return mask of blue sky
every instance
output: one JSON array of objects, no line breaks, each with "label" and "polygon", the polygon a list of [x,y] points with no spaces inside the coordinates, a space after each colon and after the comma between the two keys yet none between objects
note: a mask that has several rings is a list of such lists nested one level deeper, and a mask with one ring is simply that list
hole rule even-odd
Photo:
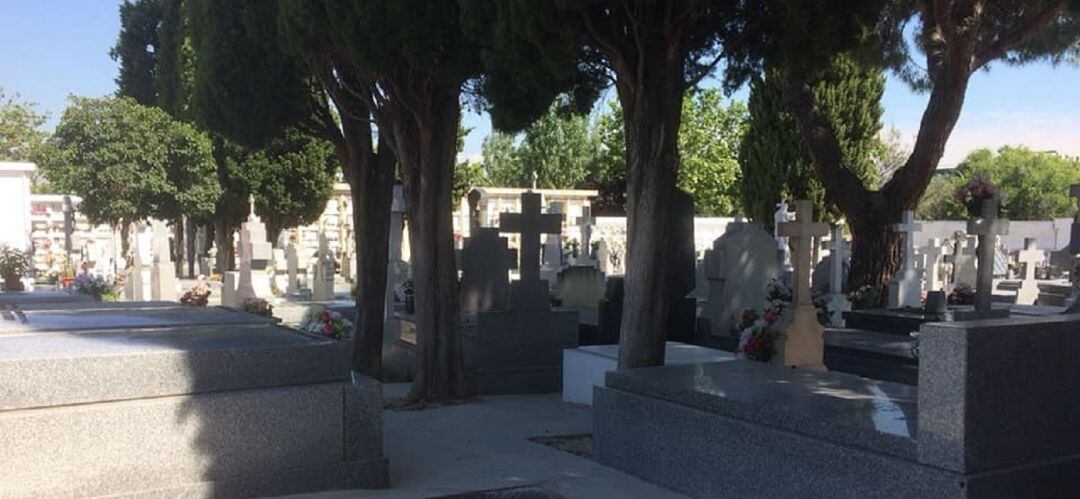
[{"label": "blue sky", "polygon": [[[0,0],[0,85],[7,94],[18,93],[51,114],[50,129],[65,108],[67,95],[101,96],[115,92],[116,63],[109,58],[108,51],[115,41],[119,29],[118,0]],[[969,88],[963,113],[949,142],[942,166],[953,166],[972,148],[1023,144],[1039,150],[1053,150],[1080,157],[1080,68],[1032,65],[1018,68],[998,66],[974,76]],[[904,84],[890,79],[883,102],[886,126],[896,126],[910,142],[917,129],[927,96],[911,92]],[[464,156],[477,156],[483,138],[491,130],[486,116],[467,115],[466,125],[475,128],[466,141]],[[733,98],[745,98],[745,92],[739,92]]]}]

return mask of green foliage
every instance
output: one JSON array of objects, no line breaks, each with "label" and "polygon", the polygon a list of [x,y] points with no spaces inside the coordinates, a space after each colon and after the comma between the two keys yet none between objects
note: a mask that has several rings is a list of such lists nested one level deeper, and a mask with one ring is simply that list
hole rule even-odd
[{"label": "green foliage", "polygon": [[1068,186],[1080,182],[1080,159],[1066,157],[1055,153],[1034,151],[1024,146],[1005,146],[998,149],[996,153],[984,148],[972,151],[957,167],[955,175],[947,176],[936,175],[919,206],[919,214],[927,219],[963,219],[967,217],[965,208],[952,197],[956,189],[971,179],[981,175],[986,176],[990,182],[999,187],[1006,202],[1006,212],[1009,218],[1016,220],[1042,220],[1075,216],[1076,210],[1075,200],[1068,196]]},{"label": "green foliage", "polygon": [[[696,214],[703,216],[717,216],[730,215],[740,211],[739,197],[741,181],[737,157],[739,144],[747,130],[747,109],[743,103],[734,101],[724,105],[722,93],[716,89],[703,89],[689,93],[684,97],[679,139],[679,151],[681,163],[677,184],[679,188],[691,194],[694,198]],[[597,119],[597,134],[602,145],[594,176],[596,184],[603,190],[605,186],[617,186],[625,191],[626,152],[621,106],[611,101],[608,111]]]},{"label": "green foliage", "polygon": [[482,146],[486,175],[494,185],[516,187],[530,187],[534,171],[537,175],[537,187],[547,189],[565,189],[582,188],[589,185],[599,151],[599,141],[586,116],[569,114],[563,111],[557,102],[549,109],[548,113],[529,126],[522,134],[520,143],[516,144],[517,136],[496,132],[486,138]]},{"label": "green foliage", "polygon": [[93,222],[117,223],[147,218],[172,219],[182,215],[205,217],[212,213],[221,189],[214,176],[211,140],[192,126],[175,120],[162,110],[144,106],[127,97],[97,99],[73,97],[42,156],[42,168],[46,176],[58,189],[82,196],[81,210]]},{"label": "green foliage", "polygon": [[[777,203],[781,200],[809,199],[814,202],[816,216],[832,219],[838,215],[817,177],[809,150],[796,128],[794,120],[784,108],[781,92],[779,72],[774,69],[752,79],[749,103],[749,127],[741,145],[739,154],[743,177],[742,205],[748,217],[771,228]],[[884,89],[884,77],[880,70],[863,68],[846,58],[838,58],[814,85],[814,94],[836,133],[847,162],[844,167],[852,171],[869,187],[876,187],[877,165],[884,149],[878,136],[881,126],[882,108],[880,102]]]},{"label": "green foliage", "polygon": [[45,141],[47,134],[38,128],[46,121],[46,115],[37,111],[36,104],[22,100],[18,94],[12,95],[6,95],[0,87],[0,160],[7,161],[31,161],[37,151]]},{"label": "green foliage", "polygon": [[116,81],[120,95],[130,97],[144,105],[154,105],[157,101],[156,78],[157,71],[158,27],[162,20],[162,0],[126,0],[120,6],[120,18],[121,30],[116,44],[110,51],[110,56],[120,63],[120,71]]}]

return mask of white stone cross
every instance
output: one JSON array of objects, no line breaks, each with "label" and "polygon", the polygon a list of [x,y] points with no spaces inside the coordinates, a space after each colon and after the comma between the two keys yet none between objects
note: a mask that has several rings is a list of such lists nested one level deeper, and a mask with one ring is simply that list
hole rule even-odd
[{"label": "white stone cross", "polygon": [[1016,303],[1021,304],[1030,305],[1035,303],[1039,295],[1039,291],[1035,275],[1035,270],[1037,265],[1043,262],[1045,256],[1044,252],[1036,247],[1036,238],[1025,238],[1024,249],[1018,252],[1018,262],[1023,265],[1023,278],[1017,293]]},{"label": "white stone cross", "polygon": [[582,216],[576,218],[576,222],[580,229],[581,237],[581,253],[587,257],[591,256],[591,242],[592,228],[595,222],[594,218],[591,214],[591,206],[582,206]]},{"label": "white stone cross", "polygon": [[793,283],[795,304],[812,304],[810,292],[810,285],[812,241],[814,237],[820,237],[828,234],[829,228],[828,224],[820,222],[813,222],[813,206],[810,200],[796,200],[795,220],[791,222],[781,222],[777,228],[777,232],[779,236],[793,239],[794,255],[793,259],[795,275]]},{"label": "white stone cross", "polygon": [[519,233],[521,280],[540,280],[540,234],[561,234],[563,215],[559,214],[545,214],[541,213],[542,194],[534,192],[523,192],[521,196],[521,213],[501,213],[499,231],[505,233]]},{"label": "white stone cross", "polygon": [[995,236],[1008,234],[1009,220],[998,218],[998,211],[1000,204],[1000,198],[994,197],[983,200],[981,204],[981,217],[968,220],[967,226],[969,234],[978,235],[977,264],[975,307],[976,311],[989,311],[991,307],[991,299],[993,284],[993,267],[995,255]]},{"label": "white stone cross", "polygon": [[927,271],[925,277],[926,285],[928,291],[942,291],[944,286],[941,278],[940,271],[941,263],[947,249],[940,238],[930,238],[927,246],[922,249],[922,253],[925,255],[926,259],[925,263]]}]

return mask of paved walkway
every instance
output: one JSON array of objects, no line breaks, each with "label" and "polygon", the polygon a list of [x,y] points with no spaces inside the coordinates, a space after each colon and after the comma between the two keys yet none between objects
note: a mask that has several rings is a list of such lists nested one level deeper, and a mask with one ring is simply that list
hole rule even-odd
[{"label": "paved walkway", "polygon": [[[383,490],[360,490],[329,492],[307,496],[321,498],[420,498],[519,486],[534,485],[569,498],[677,498],[682,496],[596,463],[591,460],[528,441],[527,437],[591,433],[591,414],[588,408],[563,403],[559,394],[486,397],[477,403],[420,411],[384,411],[384,449],[390,461],[391,488]],[[385,394],[388,398],[399,397],[407,390],[407,384],[386,385]]]}]

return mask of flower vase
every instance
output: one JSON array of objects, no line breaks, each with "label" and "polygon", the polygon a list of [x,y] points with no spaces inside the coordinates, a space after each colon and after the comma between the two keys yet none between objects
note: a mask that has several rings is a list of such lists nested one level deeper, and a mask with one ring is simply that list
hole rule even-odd
[{"label": "flower vase", "polygon": [[4,287],[6,291],[12,292],[19,291],[23,291],[24,289],[23,285],[18,275],[12,275],[8,276],[4,276]]}]

